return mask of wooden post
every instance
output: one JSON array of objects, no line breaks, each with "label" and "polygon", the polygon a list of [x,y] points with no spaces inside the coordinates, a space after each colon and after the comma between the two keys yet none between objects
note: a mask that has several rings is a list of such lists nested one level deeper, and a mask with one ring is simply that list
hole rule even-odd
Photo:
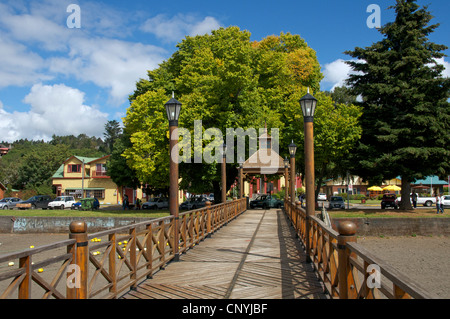
[{"label": "wooden post", "polygon": [[207,207],[207,221],[206,225],[207,229],[207,236],[205,237],[210,238],[211,236],[212,230],[212,226],[211,209],[211,203],[210,201],[206,201],[205,204],[206,209]]},{"label": "wooden post", "polygon": [[131,238],[130,242],[127,246],[127,249],[129,249],[129,259],[131,266],[132,270],[130,276],[130,282],[131,280],[132,284],[130,287],[131,290],[136,290],[137,284],[137,279],[136,281],[137,276],[136,274],[137,270],[137,266],[136,249],[137,245],[136,244],[136,228],[134,227],[129,230],[129,233]]},{"label": "wooden post", "polygon": [[31,259],[31,254],[26,256],[19,259],[19,267],[25,269],[25,277],[22,281],[19,286],[18,295],[18,299],[29,299],[31,298],[30,294],[31,290],[32,274],[31,264],[32,266]]},{"label": "wooden post", "polygon": [[356,297],[356,288],[355,288],[351,272],[351,268],[349,260],[351,256],[347,247],[347,242],[356,242],[356,226],[353,222],[349,221],[343,221],[339,223],[338,228],[339,233],[337,245],[338,249],[338,256],[339,266],[338,270],[339,286],[339,299],[352,299]]},{"label": "wooden post", "polygon": [[89,251],[87,233],[87,224],[82,221],[74,221],[70,223],[69,230],[70,230],[69,237],[71,239],[75,239],[76,243],[71,249],[73,256],[72,264],[77,265],[75,271],[79,271],[79,276],[77,276],[77,280],[80,282],[76,282],[74,287],[70,287],[67,284],[67,299],[87,299],[88,297],[87,285],[88,277],[88,269]]},{"label": "wooden post", "polygon": [[179,136],[178,131],[178,126],[172,125],[169,124],[170,138],[170,149],[169,182],[169,208],[170,214],[174,216],[174,242],[176,243],[173,248],[174,257],[174,261],[179,261],[179,251],[178,247],[179,239],[179,210],[178,193],[179,189],[178,184],[179,175],[178,162],[179,153],[178,144],[178,140]]},{"label": "wooden post", "polygon": [[222,203],[226,203],[227,199],[226,198],[226,154],[224,153],[223,155],[221,167],[221,172],[222,190],[221,188]]},{"label": "wooden post", "polygon": [[291,170],[290,182],[290,197],[291,197],[290,201],[293,203],[295,203],[295,184],[296,180],[295,165],[295,156],[292,156],[291,154],[290,161]]}]

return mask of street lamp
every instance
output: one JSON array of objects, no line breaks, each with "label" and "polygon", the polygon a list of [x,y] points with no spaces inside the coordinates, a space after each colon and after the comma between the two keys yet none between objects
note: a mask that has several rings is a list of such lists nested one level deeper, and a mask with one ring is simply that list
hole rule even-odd
[{"label": "street lamp", "polygon": [[239,165],[239,197],[241,200],[244,196],[244,189],[243,172],[243,165],[244,161],[242,157],[239,157],[238,161]]},{"label": "street lamp", "polygon": [[286,156],[284,160],[285,178],[285,200],[286,198],[287,200],[289,192],[288,194],[289,187],[288,184],[289,178],[288,174],[289,160]]},{"label": "street lamp", "polygon": [[227,147],[225,143],[223,143],[222,148],[223,148],[222,157],[222,168],[221,166],[222,174],[222,203],[226,203],[226,153]]},{"label": "street lamp", "polygon": [[291,144],[288,145],[288,146],[290,157],[291,174],[290,179],[290,188],[291,202],[295,204],[295,155],[297,147],[293,140],[292,140]]},{"label": "street lamp", "polygon": [[305,145],[305,174],[306,186],[306,209],[307,215],[312,216],[314,215],[315,207],[314,172],[314,146],[313,127],[314,115],[317,102],[317,99],[309,93],[309,87],[307,94],[300,99],[300,103],[304,119]]},{"label": "street lamp", "polygon": [[179,225],[178,227],[179,220],[178,189],[178,179],[179,175],[178,170],[178,137],[178,121],[182,104],[174,98],[174,94],[172,91],[172,97],[169,101],[165,103],[165,106],[169,123],[169,131],[170,155],[169,178],[169,206],[170,214],[174,216],[175,223],[174,228],[174,242],[173,246],[174,252],[174,260],[179,261]]},{"label": "street lamp", "polygon": [[307,94],[299,100],[304,118],[304,126],[305,164],[306,208],[307,221],[306,224],[306,248],[308,258],[309,256],[310,246],[309,231],[310,233],[309,217],[314,216],[315,212],[315,206],[314,163],[314,148],[313,125],[315,109],[317,104],[317,99],[312,96],[309,92],[309,87]]}]

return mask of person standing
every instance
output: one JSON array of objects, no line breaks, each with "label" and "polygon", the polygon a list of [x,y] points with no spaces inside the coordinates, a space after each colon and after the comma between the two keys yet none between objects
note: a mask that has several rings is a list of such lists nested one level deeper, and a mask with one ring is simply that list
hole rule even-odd
[{"label": "person standing", "polygon": [[128,200],[129,202],[128,197],[128,195],[125,194],[123,200],[123,210],[127,210],[128,208]]},{"label": "person standing", "polygon": [[413,204],[413,208],[415,209],[417,205],[417,194],[413,191],[411,195],[412,202]]},{"label": "person standing", "polygon": [[444,213],[444,195],[445,194],[441,193],[440,200],[440,211],[443,215]]},{"label": "person standing", "polygon": [[441,198],[437,192],[435,193],[436,205],[437,214],[439,214],[441,206]]}]

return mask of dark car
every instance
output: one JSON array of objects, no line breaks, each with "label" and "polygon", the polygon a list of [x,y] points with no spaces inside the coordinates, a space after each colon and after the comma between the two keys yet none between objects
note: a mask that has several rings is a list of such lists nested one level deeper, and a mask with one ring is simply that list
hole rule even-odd
[{"label": "dark car", "polygon": [[[82,208],[82,204],[81,200],[77,202],[73,204],[72,203],[71,209],[76,210],[81,210]],[[100,204],[97,198],[93,198],[92,209],[98,209],[100,208]]]},{"label": "dark car", "polygon": [[339,196],[331,196],[329,203],[329,207],[327,208],[331,209],[336,208],[341,209],[345,209],[345,203],[343,197]]},{"label": "dark car", "polygon": [[16,208],[23,209],[33,209],[40,208],[44,209],[44,210],[48,208],[48,204],[52,201],[51,197],[47,195],[36,195],[24,201],[22,201],[16,204]]},{"label": "dark car", "polygon": [[267,195],[266,194],[258,196],[255,200],[250,201],[250,208],[252,209],[258,207],[260,207],[264,209],[273,208],[280,208],[283,206],[283,202],[275,197],[271,195]]},{"label": "dark car", "polygon": [[179,207],[180,210],[192,210],[200,208],[205,207],[208,200],[206,197],[192,197],[182,203]]},{"label": "dark car", "polygon": [[398,199],[397,198],[396,194],[388,193],[390,194],[384,194],[381,201],[381,209],[385,209],[387,207],[393,207],[394,209],[398,209],[399,207]]}]

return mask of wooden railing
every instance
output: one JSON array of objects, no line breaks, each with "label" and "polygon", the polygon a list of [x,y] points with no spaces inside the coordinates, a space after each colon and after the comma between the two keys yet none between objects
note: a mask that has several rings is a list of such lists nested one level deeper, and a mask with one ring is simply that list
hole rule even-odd
[{"label": "wooden railing", "polygon": [[[174,247],[178,245],[179,254],[187,251],[211,234],[246,210],[246,198],[215,205],[210,204],[203,208],[179,214],[178,223],[173,216],[163,217],[95,233],[87,234],[87,225],[83,221],[71,222],[69,239],[48,245],[0,256],[0,265],[12,265],[8,267],[0,267],[0,299],[13,298],[25,299],[32,298],[82,299],[91,298],[117,298],[129,289],[134,289],[140,281],[151,278],[153,274],[164,267],[175,258]],[[179,241],[174,238],[175,224],[178,224]]]},{"label": "wooden railing", "polygon": [[285,200],[285,210],[298,236],[303,243],[308,257],[313,264],[331,298],[350,299],[397,299],[402,298],[407,299],[412,298],[421,299],[438,298],[437,296],[426,291],[404,275],[387,264],[382,260],[371,253],[357,242],[356,233],[356,225],[348,221],[341,222],[336,231],[328,227],[316,216],[307,216],[306,211],[300,207],[300,203],[294,204]]}]

